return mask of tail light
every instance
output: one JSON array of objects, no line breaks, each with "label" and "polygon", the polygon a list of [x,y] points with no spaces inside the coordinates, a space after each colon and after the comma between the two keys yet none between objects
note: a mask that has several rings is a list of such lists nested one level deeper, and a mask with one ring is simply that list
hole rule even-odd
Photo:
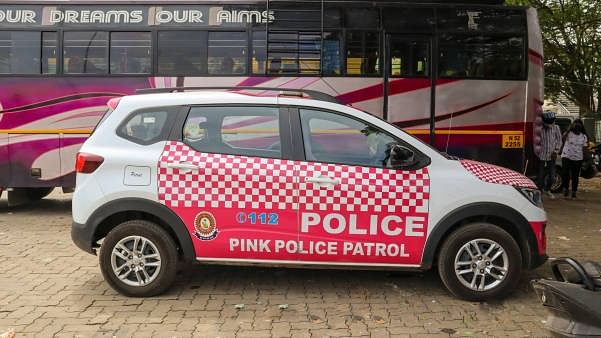
[{"label": "tail light", "polygon": [[103,157],[96,155],[87,153],[79,152],[76,158],[76,169],[75,167],[77,173],[86,173],[84,174],[92,173],[103,163],[104,159]]}]

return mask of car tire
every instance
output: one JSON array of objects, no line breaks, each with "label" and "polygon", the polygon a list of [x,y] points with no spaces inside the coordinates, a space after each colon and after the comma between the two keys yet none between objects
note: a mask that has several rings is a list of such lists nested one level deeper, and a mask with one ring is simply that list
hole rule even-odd
[{"label": "car tire", "polygon": [[519,282],[522,268],[522,257],[520,249],[514,238],[500,227],[487,223],[471,223],[456,230],[445,240],[439,252],[438,259],[438,269],[442,282],[453,295],[466,300],[475,301],[505,297],[513,291]]},{"label": "car tire", "polygon": [[108,233],[102,244],[99,257],[102,274],[109,285],[123,295],[135,297],[147,297],[160,294],[167,290],[174,282],[178,267],[178,256],[176,244],[170,235],[162,228],[156,224],[145,220],[131,220],[120,224]]}]

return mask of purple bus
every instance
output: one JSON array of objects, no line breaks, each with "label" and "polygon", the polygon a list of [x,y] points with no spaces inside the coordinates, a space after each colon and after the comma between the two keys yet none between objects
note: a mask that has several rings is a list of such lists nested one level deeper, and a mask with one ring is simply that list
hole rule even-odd
[{"label": "purple bus", "polygon": [[542,43],[536,12],[532,8],[502,6],[498,0],[433,3],[429,1],[380,2],[376,1],[268,1],[0,1],[0,168],[0,191],[7,190],[10,205],[42,198],[57,186],[70,191],[75,186],[74,164],[77,151],[106,111],[110,98],[135,93],[137,89],[185,86],[246,86],[301,88],[321,91],[334,96],[340,101],[383,118],[405,129],[449,154],[497,164],[523,172],[532,168],[531,158],[537,148],[543,94]]}]

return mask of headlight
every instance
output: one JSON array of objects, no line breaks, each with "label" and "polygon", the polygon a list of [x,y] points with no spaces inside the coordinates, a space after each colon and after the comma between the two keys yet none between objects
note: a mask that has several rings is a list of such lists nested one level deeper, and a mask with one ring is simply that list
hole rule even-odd
[{"label": "headlight", "polygon": [[529,188],[520,187],[516,187],[517,190],[533,204],[540,208],[543,208],[542,195],[540,190]]}]

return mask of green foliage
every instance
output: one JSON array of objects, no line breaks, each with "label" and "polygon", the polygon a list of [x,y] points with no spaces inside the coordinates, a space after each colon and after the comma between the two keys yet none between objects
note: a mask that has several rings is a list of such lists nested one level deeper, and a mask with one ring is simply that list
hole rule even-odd
[{"label": "green foliage", "polygon": [[601,99],[601,8],[599,0],[508,0],[507,5],[521,5],[532,6],[538,10],[539,17],[543,38],[545,59],[546,91],[548,95],[553,96],[562,93],[579,106],[583,115],[588,116],[600,114],[599,103]]}]

